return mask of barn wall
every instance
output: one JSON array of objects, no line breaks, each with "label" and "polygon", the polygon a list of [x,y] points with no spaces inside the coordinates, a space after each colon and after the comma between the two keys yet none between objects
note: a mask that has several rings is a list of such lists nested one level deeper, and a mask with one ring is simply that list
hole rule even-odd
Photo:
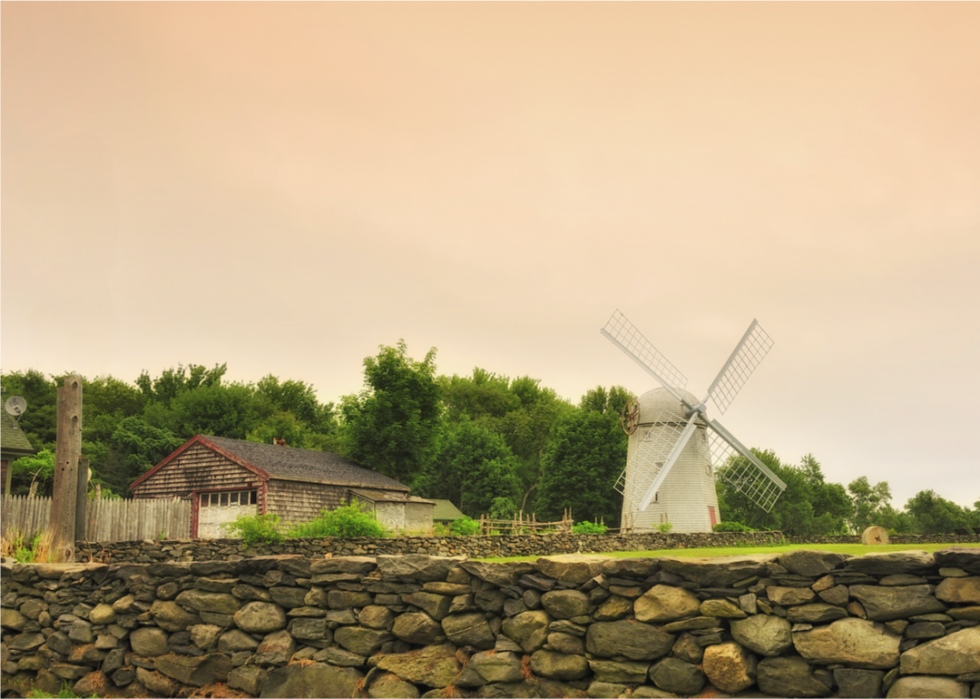
[{"label": "barn wall", "polygon": [[283,522],[300,523],[314,520],[322,508],[332,510],[346,503],[347,488],[319,483],[271,479],[268,483],[268,492],[267,513],[278,514]]},{"label": "barn wall", "polygon": [[[192,491],[205,490],[246,489],[260,480],[256,475],[228,458],[198,443],[194,444],[140,484],[133,492],[134,498],[187,497]],[[258,491],[261,499],[261,486]]]},{"label": "barn wall", "polygon": [[421,530],[427,531],[432,529],[433,525],[433,514],[434,506],[426,503],[410,502],[405,503],[405,527],[409,532]]},{"label": "barn wall", "polygon": [[406,527],[405,518],[405,502],[391,502],[379,501],[375,503],[375,513],[378,521],[386,528],[392,531],[399,531]]}]

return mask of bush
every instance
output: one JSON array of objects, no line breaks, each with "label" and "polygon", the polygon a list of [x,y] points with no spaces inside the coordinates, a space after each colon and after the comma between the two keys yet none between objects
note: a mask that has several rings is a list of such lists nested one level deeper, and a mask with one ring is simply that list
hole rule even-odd
[{"label": "bush", "polygon": [[343,506],[331,511],[325,509],[321,510],[317,518],[312,521],[291,526],[287,533],[290,538],[307,537],[311,538],[320,537],[372,537],[377,538],[384,537],[387,533],[386,529],[377,519],[374,513],[365,511],[359,503],[355,501],[348,505]]},{"label": "bush", "polygon": [[715,532],[754,532],[755,530],[739,522],[720,522],[714,525],[713,530]]},{"label": "bush", "polygon": [[574,524],[572,530],[574,534],[605,534],[609,528],[605,525],[587,521],[583,521]]},{"label": "bush", "polygon": [[662,533],[667,533],[672,530],[673,524],[669,522],[665,522],[657,525],[658,530]]},{"label": "bush", "polygon": [[229,533],[229,538],[241,538],[247,547],[262,543],[281,543],[285,537],[280,531],[280,519],[278,515],[272,514],[259,514],[257,515],[243,515],[238,517],[235,522],[222,525]]},{"label": "bush", "polygon": [[467,516],[465,516],[453,521],[450,528],[451,534],[455,536],[469,536],[476,535],[480,529],[480,523]]}]

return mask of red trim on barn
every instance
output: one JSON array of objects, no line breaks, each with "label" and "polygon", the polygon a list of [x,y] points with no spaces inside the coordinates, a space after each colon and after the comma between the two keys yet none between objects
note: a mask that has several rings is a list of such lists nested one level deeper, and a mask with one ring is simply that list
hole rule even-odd
[{"label": "red trim on barn", "polygon": [[134,490],[146,480],[177,457],[183,453],[194,444],[201,444],[207,448],[227,458],[246,469],[254,473],[263,481],[269,480],[270,474],[211,442],[201,435],[195,435],[183,445],[173,452],[157,465],[137,479],[130,486],[130,490]]}]

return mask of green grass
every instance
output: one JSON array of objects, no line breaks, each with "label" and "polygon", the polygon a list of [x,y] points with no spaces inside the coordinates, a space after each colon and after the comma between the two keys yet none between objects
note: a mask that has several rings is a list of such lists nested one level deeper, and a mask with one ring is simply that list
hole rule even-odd
[{"label": "green grass", "polygon": [[[603,555],[626,558],[671,556],[684,557],[705,557],[736,556],[760,553],[781,553],[801,549],[830,551],[858,556],[866,554],[892,551],[915,550],[933,551],[948,548],[952,544],[896,544],[867,546],[860,544],[788,544],[790,545],[713,548],[681,549],[668,549],[648,551],[631,551],[589,554],[585,555]],[[516,557],[486,558],[480,560],[496,562],[519,561],[535,561],[542,556],[518,556]],[[959,546],[980,547],[980,544],[955,544]]]}]

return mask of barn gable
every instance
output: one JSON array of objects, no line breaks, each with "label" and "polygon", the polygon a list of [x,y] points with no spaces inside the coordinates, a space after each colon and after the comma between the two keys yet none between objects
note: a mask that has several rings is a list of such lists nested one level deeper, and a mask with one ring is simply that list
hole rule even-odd
[{"label": "barn gable", "polygon": [[226,490],[256,485],[268,479],[268,474],[212,444],[199,435],[190,440],[130,486],[135,498],[186,497],[195,492],[214,490]]}]

